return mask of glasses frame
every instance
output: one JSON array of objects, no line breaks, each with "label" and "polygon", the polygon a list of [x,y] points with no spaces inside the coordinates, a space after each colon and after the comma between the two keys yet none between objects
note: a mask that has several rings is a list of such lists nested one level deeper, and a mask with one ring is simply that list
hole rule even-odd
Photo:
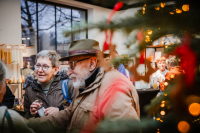
[{"label": "glasses frame", "polygon": [[72,62],[69,62],[69,65],[70,69],[74,70],[76,66],[76,63],[86,60],[92,58],[90,57],[88,58],[86,58]]},{"label": "glasses frame", "polygon": [[54,68],[51,66],[48,66],[47,64],[48,68],[47,70],[44,70],[43,67],[45,66],[39,65],[41,66],[37,69],[36,68],[37,65],[34,65],[36,71],[37,70],[38,70],[42,67],[43,72],[44,71],[48,71],[49,69],[49,67],[50,67]]}]

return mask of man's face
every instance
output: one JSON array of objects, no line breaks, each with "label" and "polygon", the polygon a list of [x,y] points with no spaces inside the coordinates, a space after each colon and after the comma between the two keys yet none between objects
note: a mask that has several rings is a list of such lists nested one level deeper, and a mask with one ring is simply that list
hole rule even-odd
[{"label": "man's face", "polygon": [[160,61],[159,64],[159,70],[161,71],[165,71],[166,63],[165,61]]},{"label": "man's face", "polygon": [[[76,57],[71,57],[69,61],[69,65],[71,63],[73,63],[74,68],[73,66],[73,68],[70,67],[67,73],[68,76],[72,79],[73,79],[73,85],[75,89],[78,89],[85,88],[85,79],[89,77],[91,74],[91,72],[89,70],[90,63],[89,62],[89,58],[86,56],[74,56]],[[76,62],[74,61],[79,61],[80,62],[74,63],[72,62]],[[78,60],[83,60],[81,61],[80,61]],[[84,60],[81,59],[86,59]]]}]

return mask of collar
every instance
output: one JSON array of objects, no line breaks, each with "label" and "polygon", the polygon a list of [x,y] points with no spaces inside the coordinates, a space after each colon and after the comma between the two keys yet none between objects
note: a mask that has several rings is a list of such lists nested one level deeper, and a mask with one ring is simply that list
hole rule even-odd
[{"label": "collar", "polygon": [[99,72],[100,71],[98,67],[95,68],[95,69],[89,77],[85,79],[85,87],[87,87],[92,83],[95,81],[96,77]]},{"label": "collar", "polygon": [[80,93],[84,91],[84,89],[88,87],[89,85],[95,81],[96,77],[100,70],[97,66],[95,69],[89,77],[85,79],[85,88],[83,88],[79,89],[79,91]]}]

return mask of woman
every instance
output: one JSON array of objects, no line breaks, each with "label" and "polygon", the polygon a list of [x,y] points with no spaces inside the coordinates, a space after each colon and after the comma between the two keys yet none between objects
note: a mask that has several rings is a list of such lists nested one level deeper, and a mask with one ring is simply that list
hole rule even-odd
[{"label": "woman", "polygon": [[[38,116],[38,110],[41,105],[45,108],[44,114],[46,115],[55,113],[59,111],[60,110],[64,109],[62,104],[64,101],[64,99],[61,88],[61,84],[63,79],[63,75],[59,72],[59,61],[60,57],[55,51],[49,50],[43,50],[36,55],[35,73],[37,79],[33,80],[32,83],[26,84],[24,88],[25,90],[24,108],[27,113],[26,118],[28,118],[34,116]],[[68,88],[69,92],[73,94],[73,89],[72,80],[70,80],[68,84]],[[39,99],[39,103],[33,102]],[[68,78],[66,75],[64,78]]]},{"label": "woman", "polygon": [[[33,130],[27,127],[26,123],[22,117],[16,112],[10,109],[6,109],[8,108],[5,106],[1,106],[0,109],[0,132],[3,133],[15,132],[20,133],[20,132],[33,133]],[[0,60],[0,103],[2,102],[4,95],[6,91],[6,86],[5,82],[6,70],[4,65]]]}]

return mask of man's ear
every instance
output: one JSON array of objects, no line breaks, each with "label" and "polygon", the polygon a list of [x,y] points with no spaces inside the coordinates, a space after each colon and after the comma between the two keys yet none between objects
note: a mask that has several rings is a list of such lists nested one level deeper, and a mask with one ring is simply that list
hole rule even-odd
[{"label": "man's ear", "polygon": [[55,69],[54,75],[56,75],[58,73],[59,69],[59,67],[55,67],[54,69]]},{"label": "man's ear", "polygon": [[91,61],[89,63],[90,67],[89,65],[89,71],[91,72],[96,68],[97,64],[97,58],[95,57],[91,57],[89,61]]}]

